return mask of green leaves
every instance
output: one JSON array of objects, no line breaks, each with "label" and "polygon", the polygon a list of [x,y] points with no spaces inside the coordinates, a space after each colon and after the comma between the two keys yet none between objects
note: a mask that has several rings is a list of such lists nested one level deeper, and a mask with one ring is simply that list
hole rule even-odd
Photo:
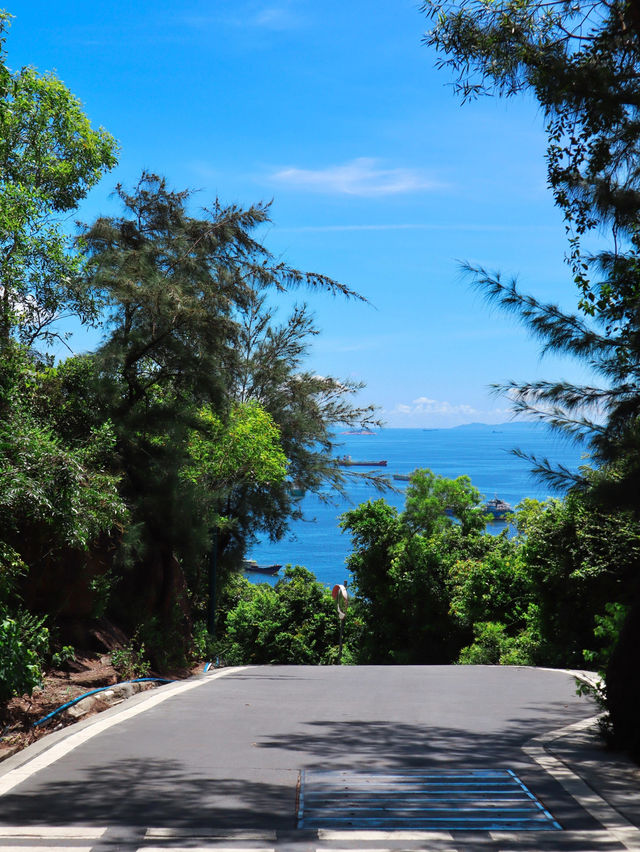
[{"label": "green leaves", "polygon": [[287,470],[287,460],[280,444],[280,433],[271,416],[255,402],[233,405],[227,424],[207,406],[198,412],[198,429],[191,433],[188,446],[191,465],[186,468],[183,475],[192,482],[202,485],[213,491],[223,492],[245,483],[251,483],[263,486],[275,485],[284,482]]},{"label": "green leaves", "polygon": [[324,665],[336,662],[338,641],[338,620],[329,589],[317,582],[311,572],[299,566],[293,568],[289,566],[274,587],[264,584],[254,585],[244,581],[243,596],[227,615],[225,636],[220,645],[220,652],[227,664],[293,664]]},{"label": "green leaves", "polygon": [[[31,346],[37,342],[46,345],[62,333],[55,326],[62,312],[76,314],[85,322],[96,321],[96,307],[91,298],[79,285],[80,259],[71,250],[71,244],[61,216],[72,209],[116,162],[116,143],[107,131],[93,129],[79,102],[55,75],[40,73],[28,67],[12,74],[3,63],[0,67],[0,340],[5,342],[12,336]],[[8,22],[5,16],[0,23],[0,49],[4,60],[4,41]]]},{"label": "green leaves", "polygon": [[407,492],[404,520],[413,529],[427,536],[451,527],[455,519],[461,526],[463,535],[483,531],[485,526],[485,514],[481,502],[482,496],[478,490],[472,486],[470,478],[465,475],[452,480],[433,473],[427,469],[421,469],[413,472]]}]

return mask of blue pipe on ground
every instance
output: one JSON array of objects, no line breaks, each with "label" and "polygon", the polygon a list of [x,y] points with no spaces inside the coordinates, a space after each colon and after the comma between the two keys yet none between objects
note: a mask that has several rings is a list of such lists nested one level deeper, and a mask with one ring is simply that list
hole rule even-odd
[{"label": "blue pipe on ground", "polygon": [[89,691],[62,705],[41,719],[33,723],[32,727],[38,726],[44,723],[59,713],[77,703],[81,700],[91,695],[114,688],[116,686],[135,683],[146,682],[152,682],[171,683],[176,681],[157,677],[144,677],[102,687]]}]

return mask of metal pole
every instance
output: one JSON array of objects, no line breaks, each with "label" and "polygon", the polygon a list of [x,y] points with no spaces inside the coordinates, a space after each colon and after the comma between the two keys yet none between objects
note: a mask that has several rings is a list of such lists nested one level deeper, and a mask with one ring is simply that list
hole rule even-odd
[{"label": "metal pole", "polygon": [[211,531],[212,536],[209,563],[209,605],[207,630],[212,639],[215,639],[216,601],[217,569],[217,527],[213,527]]},{"label": "metal pole", "polygon": [[[333,598],[336,602],[339,621],[339,641],[338,664],[341,664],[342,653],[343,649],[343,630],[344,620],[346,616],[346,611],[348,604],[347,582],[346,579],[343,585],[336,584],[333,588],[331,593]],[[344,605],[344,612],[341,608],[341,597]]]}]

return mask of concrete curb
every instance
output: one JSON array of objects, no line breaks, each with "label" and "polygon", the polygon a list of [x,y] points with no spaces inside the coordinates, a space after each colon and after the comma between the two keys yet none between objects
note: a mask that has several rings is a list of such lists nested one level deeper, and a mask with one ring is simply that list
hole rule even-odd
[{"label": "concrete curb", "polygon": [[[574,733],[596,727],[601,716],[597,715],[535,737],[526,743],[521,749],[538,764],[546,772],[557,780],[575,801],[605,828],[607,832],[627,849],[633,852],[640,852],[640,829],[632,823],[588,784],[573,768],[550,752],[548,747],[555,741],[569,736]],[[596,672],[562,670],[591,687],[597,688],[602,680]]]},{"label": "concrete curb", "polygon": [[248,667],[228,667],[205,675],[201,675],[134,694],[127,702],[117,698],[115,705],[100,713],[95,714],[72,725],[53,732],[7,758],[0,768],[0,798],[31,775],[54,762],[93,737],[121,722],[138,715],[178,694],[204,685],[208,682],[243,670]]}]

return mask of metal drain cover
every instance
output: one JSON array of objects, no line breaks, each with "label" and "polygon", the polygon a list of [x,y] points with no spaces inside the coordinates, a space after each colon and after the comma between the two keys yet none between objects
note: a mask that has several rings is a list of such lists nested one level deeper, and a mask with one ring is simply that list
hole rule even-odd
[{"label": "metal drain cover", "polygon": [[473,770],[430,770],[402,773],[370,773],[347,771],[304,771],[301,776],[298,818],[298,827],[302,829],[391,829],[515,831],[524,830],[560,830],[561,826],[511,770],[505,769]]}]

